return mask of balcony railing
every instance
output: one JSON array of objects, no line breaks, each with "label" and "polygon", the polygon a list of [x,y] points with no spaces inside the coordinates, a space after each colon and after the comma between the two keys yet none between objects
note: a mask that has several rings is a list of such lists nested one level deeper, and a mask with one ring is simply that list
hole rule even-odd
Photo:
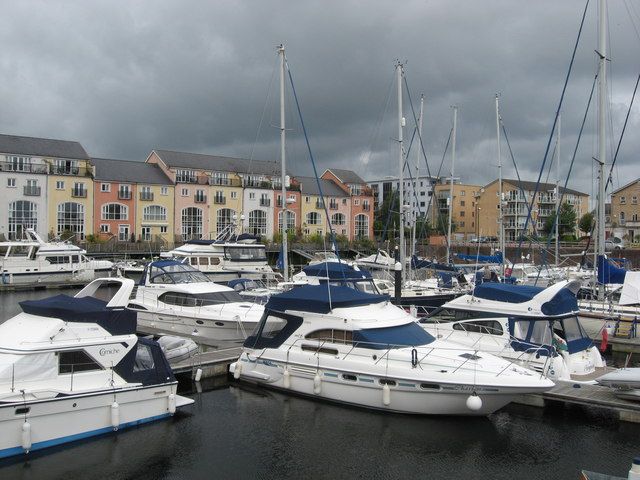
[{"label": "balcony railing", "polygon": [[235,178],[222,178],[210,177],[208,181],[209,185],[220,186],[225,186],[242,187],[242,180]]},{"label": "balcony railing", "polygon": [[269,198],[260,198],[259,205],[265,207],[269,207],[271,204],[271,202]]},{"label": "balcony railing", "polygon": [[46,165],[40,164],[36,164],[22,163],[22,164],[11,162],[0,162],[0,171],[8,172],[27,173],[31,173],[46,174],[48,170]]},{"label": "balcony railing", "polygon": [[338,208],[338,203],[336,202],[330,202],[329,207],[329,209],[333,210],[337,210]]},{"label": "balcony railing", "polygon": [[222,205],[226,204],[226,197],[224,196],[214,196],[214,203],[217,204]]},{"label": "balcony railing", "polygon": [[85,188],[73,188],[71,192],[72,196],[72,197],[81,198],[86,198],[87,196],[87,189]]},{"label": "balcony railing", "polygon": [[24,186],[23,189],[23,194],[26,196],[40,196],[41,194],[41,187],[39,186]]},{"label": "balcony railing", "polygon": [[200,195],[196,194],[195,196],[194,194],[194,199],[195,203],[206,203],[207,199],[207,196],[205,195]]},{"label": "balcony railing", "polygon": [[316,209],[323,209],[324,207],[324,202],[320,201],[322,200],[317,200],[315,205]]},{"label": "balcony railing", "polygon": [[85,176],[92,176],[92,170],[84,167],[65,166],[55,165],[51,165],[49,169],[49,173],[55,175]]},{"label": "balcony railing", "polygon": [[267,189],[273,188],[273,186],[272,182],[268,181],[263,181],[248,179],[244,179],[243,185],[244,187],[263,188],[269,188]]},{"label": "balcony railing", "polygon": [[131,190],[119,190],[118,193],[118,199],[123,200],[130,200],[131,198]]},{"label": "balcony railing", "polygon": [[153,201],[154,199],[154,193],[150,192],[140,192],[140,193],[139,197],[141,201]]}]

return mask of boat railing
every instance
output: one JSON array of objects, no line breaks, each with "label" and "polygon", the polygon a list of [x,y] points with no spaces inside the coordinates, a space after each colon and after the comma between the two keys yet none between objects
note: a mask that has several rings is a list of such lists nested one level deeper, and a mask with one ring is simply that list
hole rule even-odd
[{"label": "boat railing", "polygon": [[[63,379],[65,374],[69,376],[68,391],[73,393],[76,374],[82,372],[95,372],[100,370],[95,369],[96,365],[94,362],[87,362],[83,363],[59,363],[58,368],[59,379]],[[18,388],[26,384],[33,384],[33,381],[19,375],[20,372],[16,372],[16,363],[11,363],[10,391],[14,392],[18,391],[24,394],[27,390],[23,388]],[[20,366],[24,368],[28,373],[33,373],[35,367],[41,367],[40,362],[34,363],[27,363],[21,362]],[[0,377],[0,384],[10,379]],[[111,381],[113,384],[113,369],[111,369]],[[60,382],[54,388],[59,388]],[[28,392],[35,392],[31,388]],[[88,366],[93,368],[84,368]]]}]

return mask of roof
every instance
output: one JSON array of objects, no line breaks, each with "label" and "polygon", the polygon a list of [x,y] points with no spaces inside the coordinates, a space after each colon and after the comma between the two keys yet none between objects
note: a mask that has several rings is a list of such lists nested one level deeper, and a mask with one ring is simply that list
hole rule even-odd
[{"label": "roof", "polygon": [[389,300],[388,295],[375,295],[362,292],[346,286],[331,286],[325,284],[316,286],[308,285],[294,288],[286,292],[271,296],[265,307],[268,310],[284,312],[288,310],[294,310],[306,312],[327,313],[336,308],[345,308],[372,304],[384,302]]},{"label": "roof", "polygon": [[366,182],[357,174],[354,171],[345,169],[339,169],[332,168],[325,170],[332,173],[342,182],[346,184],[366,184]]},{"label": "roof", "polygon": [[273,162],[229,157],[194,153],[170,151],[166,150],[153,150],[168,167],[188,168],[213,171],[270,175],[281,175],[280,162]]},{"label": "roof", "polygon": [[636,179],[613,191],[610,193],[613,195],[639,182],[640,182],[640,178],[636,178]]},{"label": "roof", "polygon": [[371,273],[365,270],[357,270],[351,266],[343,262],[322,262],[317,264],[307,266],[301,270],[309,277],[313,277],[328,278],[332,280],[354,280],[371,279],[372,277]]},{"label": "roof", "polygon": [[[348,197],[349,195],[332,181],[324,179],[320,179],[320,184],[322,188],[322,194],[326,197]],[[320,193],[317,182],[316,177],[304,177],[296,176],[296,180],[301,184],[301,193],[308,195],[320,195]]]},{"label": "roof", "polygon": [[16,154],[75,159],[89,159],[88,154],[79,142],[71,141],[19,136],[0,134],[0,152],[8,154]]},{"label": "roof", "polygon": [[[536,188],[536,182],[523,180],[519,181],[516,179],[503,179],[503,183],[508,183],[524,190],[525,191],[534,191]],[[584,196],[588,196],[588,194],[575,190],[567,188],[560,186],[560,190],[561,194],[567,193],[570,194]],[[540,182],[538,189],[538,191],[551,191],[555,189],[555,184],[547,183]],[[486,188],[499,180],[495,180],[484,186]]]},{"label": "roof", "polygon": [[98,180],[134,183],[172,185],[171,181],[164,173],[158,165],[148,163],[140,161],[134,161],[98,158],[91,158],[91,163],[96,167],[95,172],[95,179]]}]

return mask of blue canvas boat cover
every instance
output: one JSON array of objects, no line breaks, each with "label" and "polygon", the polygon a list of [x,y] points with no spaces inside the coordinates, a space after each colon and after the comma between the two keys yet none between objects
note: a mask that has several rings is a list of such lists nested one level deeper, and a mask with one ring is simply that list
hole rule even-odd
[{"label": "blue canvas boat cover", "polygon": [[323,262],[321,263],[307,266],[302,270],[308,277],[315,277],[328,278],[331,280],[348,280],[371,279],[372,277],[371,272],[364,270],[357,270],[345,263],[341,262]]},{"label": "blue canvas boat cover", "polygon": [[626,275],[626,270],[617,266],[612,260],[607,258],[604,256],[598,256],[597,269],[597,282],[603,284],[622,284]]},{"label": "blue canvas boat cover", "polygon": [[45,317],[55,318],[70,322],[97,323],[113,335],[121,335],[135,333],[137,324],[136,313],[130,310],[121,308],[115,309],[106,307],[107,302],[91,297],[85,297],[77,298],[62,294],[39,300],[32,300],[20,302],[21,307],[25,313]]},{"label": "blue canvas boat cover", "polygon": [[296,310],[306,312],[325,313],[329,313],[332,309],[366,305],[384,302],[389,300],[389,295],[375,295],[361,292],[349,287],[343,286],[334,286],[326,284],[320,285],[307,285],[294,288],[286,292],[271,296],[265,307],[268,310],[283,312],[287,310]]},{"label": "blue canvas boat cover", "polygon": [[435,271],[453,272],[457,272],[457,268],[455,266],[429,261],[430,260],[421,259],[415,255],[411,257],[411,269],[419,269],[423,268],[437,270]]},{"label": "blue canvas boat cover", "polygon": [[211,245],[217,242],[214,240],[197,239],[193,239],[185,242],[185,244],[198,245]]},{"label": "blue canvas boat cover", "polygon": [[496,263],[500,264],[503,263],[503,256],[502,252],[497,252],[493,255],[469,255],[457,253],[455,255],[459,258],[463,260],[470,261],[478,263]]},{"label": "blue canvas boat cover", "polygon": [[[509,303],[522,303],[530,301],[538,294],[545,290],[543,287],[497,283],[483,283],[475,287],[474,292],[474,296],[483,299]],[[540,307],[543,314],[549,316],[554,316],[566,314],[578,311],[578,308],[576,295],[567,288],[562,288],[549,300],[543,303]]]}]

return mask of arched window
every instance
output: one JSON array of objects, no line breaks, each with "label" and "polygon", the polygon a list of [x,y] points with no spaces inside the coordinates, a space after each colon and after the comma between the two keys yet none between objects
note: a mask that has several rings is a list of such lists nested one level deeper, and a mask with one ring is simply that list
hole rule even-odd
[{"label": "arched window", "polygon": [[217,211],[216,218],[216,230],[218,234],[228,227],[234,223],[233,218],[235,214],[234,210],[227,208],[222,208]]},{"label": "arched window", "polygon": [[320,215],[316,212],[311,212],[306,215],[306,223],[309,225],[320,225],[321,221],[320,220]]},{"label": "arched window", "polygon": [[354,234],[356,238],[364,237],[368,237],[369,233],[369,217],[364,214],[359,214],[355,216],[354,229]]},{"label": "arched window", "polygon": [[67,232],[79,235],[80,239],[83,239],[85,234],[84,227],[85,214],[84,205],[73,202],[66,202],[58,205],[57,214],[57,234],[61,235]]},{"label": "arched window", "polygon": [[182,228],[181,232],[183,240],[192,239],[198,239],[202,237],[203,226],[202,222],[203,218],[202,213],[202,209],[195,207],[187,207],[182,210]]},{"label": "arched window", "polygon": [[[295,232],[295,212],[287,210],[286,220],[287,218],[286,227],[288,232]],[[283,212],[281,210],[278,214],[278,233],[281,233],[282,229],[282,216]]]},{"label": "arched window", "polygon": [[340,213],[336,213],[332,215],[331,220],[332,225],[345,225],[346,223],[346,219],[344,214]]},{"label": "arched window", "polygon": [[128,220],[128,206],[116,203],[107,203],[102,206],[102,220]]},{"label": "arched window", "polygon": [[28,228],[37,229],[37,206],[34,202],[26,201],[14,201],[9,204],[9,217],[8,221],[9,225],[9,232],[8,230],[9,239],[13,240],[22,238],[24,230]]},{"label": "arched window", "polygon": [[167,217],[166,208],[162,206],[158,205],[152,205],[144,207],[143,212],[143,221],[166,221]]},{"label": "arched window", "polygon": [[249,213],[249,233],[260,236],[266,235],[267,227],[267,216],[265,211],[261,210],[254,210]]}]

